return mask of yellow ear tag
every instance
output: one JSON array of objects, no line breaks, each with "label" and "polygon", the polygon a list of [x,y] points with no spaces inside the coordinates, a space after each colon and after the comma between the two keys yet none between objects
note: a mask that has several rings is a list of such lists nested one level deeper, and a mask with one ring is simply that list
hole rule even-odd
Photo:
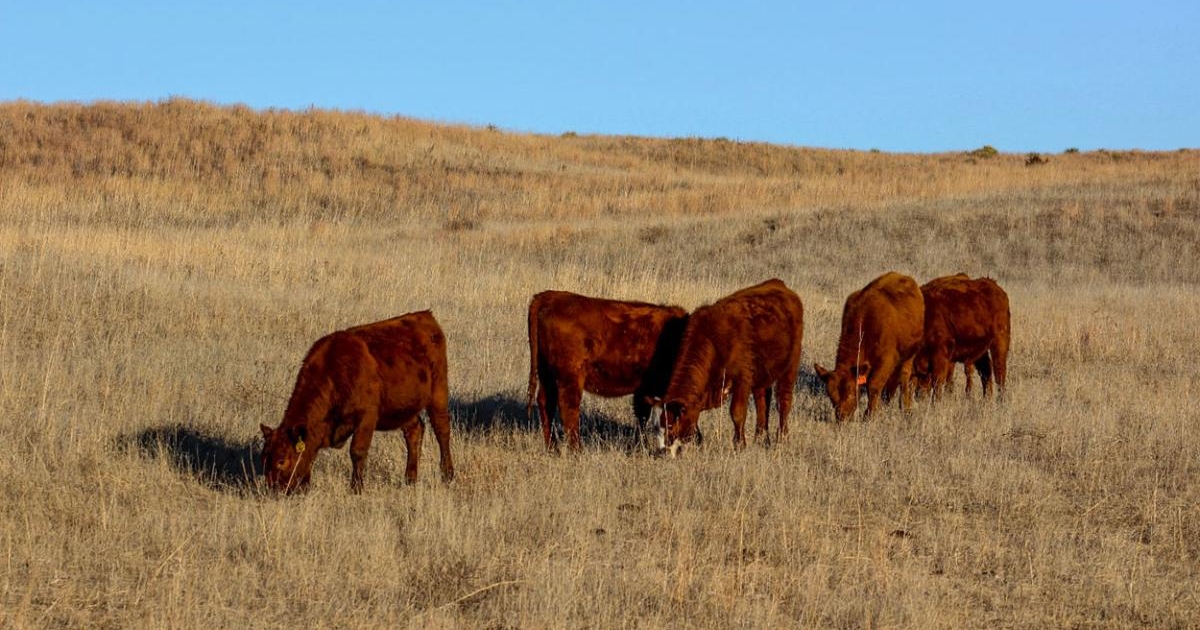
[{"label": "yellow ear tag", "polygon": [[306,447],[304,441],[298,441],[294,446],[295,452],[298,454],[302,454],[305,450]]}]

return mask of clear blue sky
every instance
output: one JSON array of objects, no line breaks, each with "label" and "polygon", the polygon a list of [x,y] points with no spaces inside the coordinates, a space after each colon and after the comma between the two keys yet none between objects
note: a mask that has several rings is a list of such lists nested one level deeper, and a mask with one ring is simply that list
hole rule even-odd
[{"label": "clear blue sky", "polygon": [[219,103],[297,109],[313,106],[499,127],[516,131],[717,137],[805,146],[926,152],[971,149],[987,144],[1012,152],[1107,148],[1160,150],[1200,146],[1200,0],[940,2],[660,2],[652,0],[593,2],[394,2],[114,1],[80,2],[0,0],[0,101],[160,100],[175,95]]}]

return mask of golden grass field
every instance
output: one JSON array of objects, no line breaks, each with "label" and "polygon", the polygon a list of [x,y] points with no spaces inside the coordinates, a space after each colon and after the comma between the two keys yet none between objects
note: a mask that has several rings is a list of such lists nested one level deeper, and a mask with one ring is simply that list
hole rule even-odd
[{"label": "golden grass field", "polygon": [[[350,113],[258,111],[174,99],[160,103],[0,104],[0,627],[10,628],[1000,628],[1200,628],[1200,327],[1200,152],[1064,152],[1027,166],[1024,153],[911,155],[782,147],[725,140],[528,135]],[[551,456],[525,414],[528,355],[524,313],[533,293],[550,287],[605,297],[675,303],[690,309],[773,275],[785,279],[806,304],[805,356],[788,442],[732,452],[727,411],[704,413],[705,446],[677,460],[652,459],[638,449],[628,399],[584,398],[583,453]],[[335,329],[431,307],[448,336],[457,479],[441,483],[429,434],[417,484],[403,484],[404,440],[397,432],[375,436],[363,495],[350,495],[348,453],[323,450],[305,496],[271,497],[255,478],[260,423],[278,424],[301,359],[313,340]],[[995,277],[1011,296],[1013,336],[1007,399],[1000,402],[962,396],[837,426],[810,366],[832,362],[844,296],[892,268],[924,281],[958,271]]]}]

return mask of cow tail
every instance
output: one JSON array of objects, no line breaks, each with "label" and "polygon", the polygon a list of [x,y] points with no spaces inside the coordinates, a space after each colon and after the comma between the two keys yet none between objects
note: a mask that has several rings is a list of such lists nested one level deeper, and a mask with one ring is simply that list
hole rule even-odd
[{"label": "cow tail", "polygon": [[534,403],[539,384],[538,375],[538,362],[537,315],[539,308],[539,296],[535,296],[529,305],[528,322],[528,335],[530,351],[530,369],[527,396],[527,410],[528,418],[532,421]]}]

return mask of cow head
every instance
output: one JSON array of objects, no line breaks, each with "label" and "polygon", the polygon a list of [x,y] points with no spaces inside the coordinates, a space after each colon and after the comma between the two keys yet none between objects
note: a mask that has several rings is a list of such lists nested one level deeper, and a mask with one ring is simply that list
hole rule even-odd
[{"label": "cow head", "polygon": [[265,425],[260,425],[264,440],[262,455],[262,463],[267,486],[272,490],[288,492],[307,487],[310,479],[311,468],[316,449],[308,447],[305,441],[308,437],[306,427],[301,426],[273,429]]},{"label": "cow head", "polygon": [[648,449],[656,455],[666,455],[673,458],[677,456],[685,444],[693,441],[698,444],[702,442],[702,436],[697,426],[699,409],[685,405],[681,400],[664,401],[661,397],[652,397],[647,399],[651,407],[650,424],[652,430],[648,432]]},{"label": "cow head", "polygon": [[832,403],[837,421],[841,422],[853,417],[857,407],[859,387],[865,383],[867,372],[866,368],[852,369],[847,366],[839,366],[832,371],[827,370],[818,364],[814,364],[815,372],[823,382]]}]

